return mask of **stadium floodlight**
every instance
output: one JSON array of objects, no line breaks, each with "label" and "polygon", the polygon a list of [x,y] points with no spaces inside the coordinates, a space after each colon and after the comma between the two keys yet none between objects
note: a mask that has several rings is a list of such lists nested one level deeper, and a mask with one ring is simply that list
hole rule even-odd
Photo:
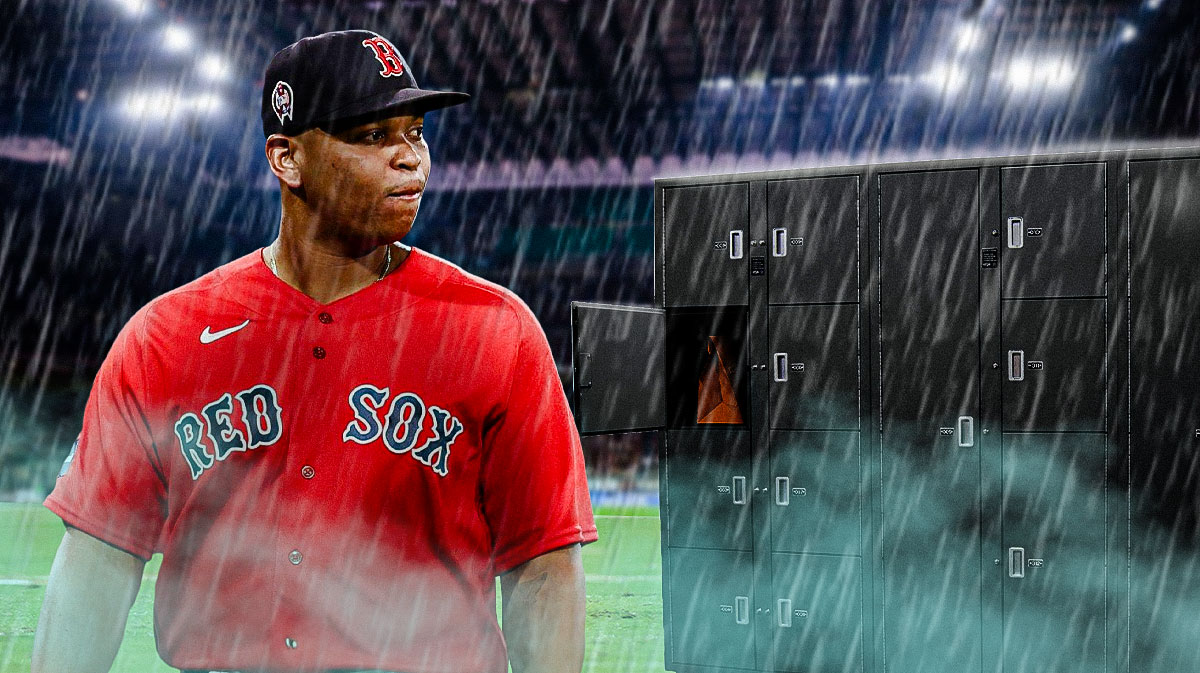
[{"label": "stadium floodlight", "polygon": [[793,76],[789,79],[791,86],[796,87],[803,86],[806,82],[806,78],[802,76]]},{"label": "stadium floodlight", "polygon": [[189,115],[212,115],[224,108],[224,101],[218,94],[210,92],[189,96],[183,96],[176,90],[165,88],[159,89],[131,91],[123,99],[120,106],[124,116],[132,121],[142,124],[170,123],[178,118]]},{"label": "stadium floodlight", "polygon": [[715,86],[718,90],[729,90],[733,88],[734,84],[733,78],[728,76],[723,76],[716,79]]},{"label": "stadium floodlight", "polygon": [[859,74],[845,76],[844,83],[847,87],[856,87],[865,85],[870,82],[870,78],[867,76]]},{"label": "stadium floodlight", "polygon": [[214,53],[208,53],[201,58],[197,63],[197,69],[201,76],[211,81],[219,81],[227,79],[230,73],[230,69],[226,61],[220,54]]},{"label": "stadium floodlight", "polygon": [[921,77],[921,81],[928,86],[943,93],[953,94],[960,90],[967,82],[967,73],[959,66],[948,63],[944,63],[935,66]]},{"label": "stadium floodlight", "polygon": [[976,23],[964,23],[959,26],[955,40],[958,51],[963,52],[972,51],[978,47],[982,39],[982,30]]},{"label": "stadium floodlight", "polygon": [[1125,23],[1122,27],[1119,36],[1120,42],[1126,44],[1133,42],[1138,36],[1138,30],[1133,24]]},{"label": "stadium floodlight", "polygon": [[193,38],[191,32],[184,27],[178,24],[169,24],[163,31],[162,35],[163,41],[163,45],[168,51],[175,52],[181,52],[190,48],[193,43]]},{"label": "stadium floodlight", "polygon": [[1014,90],[1023,92],[1037,89],[1058,90],[1068,88],[1077,78],[1077,68],[1063,58],[1017,58],[1010,63],[1005,74],[1009,84]]},{"label": "stadium floodlight", "polygon": [[821,77],[816,80],[819,85],[829,88],[837,88],[841,83],[841,78],[835,74],[830,74]]},{"label": "stadium floodlight", "polygon": [[150,0],[114,0],[114,4],[120,7],[128,16],[135,17],[139,17],[148,13],[151,5]]},{"label": "stadium floodlight", "polygon": [[1163,0],[1145,0],[1145,7],[1148,9],[1155,10],[1160,9],[1163,3]]}]

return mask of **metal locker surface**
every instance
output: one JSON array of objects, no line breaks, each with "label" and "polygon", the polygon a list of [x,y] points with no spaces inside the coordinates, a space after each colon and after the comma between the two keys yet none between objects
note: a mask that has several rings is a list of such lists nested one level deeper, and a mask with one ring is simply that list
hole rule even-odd
[{"label": "metal locker surface", "polygon": [[662,515],[665,519],[665,544],[674,547],[738,550],[752,550],[753,544],[751,449],[748,431],[729,428],[700,428],[667,431],[665,476],[665,490]]},{"label": "metal locker surface", "polygon": [[770,434],[770,471],[766,504],[770,511],[772,551],[861,555],[862,499],[862,467],[858,432],[790,431],[775,431]]},{"label": "metal locker surface", "polygon": [[572,349],[575,414],[578,429],[582,435],[663,428],[665,424],[665,386],[664,373],[665,315],[662,309],[572,302]]},{"label": "metal locker surface", "polygon": [[763,254],[764,246],[753,245],[749,225],[749,191],[746,183],[665,188],[663,192],[663,245],[665,306],[699,306],[744,305],[748,302],[747,268],[750,256]]},{"label": "metal locker surface", "polygon": [[1003,486],[1002,503],[1003,531],[1000,549],[993,550],[1002,562],[990,577],[1001,579],[1003,588],[1003,621],[1002,656],[1004,673],[1089,673],[1105,670],[1106,592],[1124,591],[1124,587],[1106,587],[1106,506],[1107,500],[1106,435],[1086,433],[1007,434],[1003,435]]},{"label": "metal locker surface", "polygon": [[1144,672],[1200,671],[1200,496],[1200,352],[1200,160],[1192,159],[1130,162],[1131,264],[1130,335],[1130,440],[1128,455],[1131,503],[1131,656]]},{"label": "metal locker surface", "polygon": [[771,557],[774,591],[763,606],[765,618],[770,619],[772,632],[772,670],[793,673],[855,673],[863,670],[865,640],[863,631],[861,558],[853,557],[775,553]]},{"label": "metal locker surface", "polygon": [[673,646],[668,668],[672,663],[747,669],[755,669],[755,637],[756,619],[752,577],[752,553],[696,550],[670,555],[670,585],[664,600],[670,601],[670,623],[666,625]]},{"label": "metal locker surface", "polygon": [[769,299],[770,303],[858,302],[859,180],[857,175],[772,181],[766,182],[768,227]]},{"label": "metal locker surface", "polygon": [[773,429],[859,430],[859,306],[855,304],[808,306],[769,306],[770,420]]},{"label": "metal locker surface", "polygon": [[1001,172],[1001,220],[994,225],[1000,232],[1003,272],[1003,298],[1105,296],[1105,266],[1106,236],[1105,165],[1100,163],[1005,168]]},{"label": "metal locker surface", "polygon": [[1003,372],[1003,429],[1007,431],[1102,431],[1105,427],[1105,388],[1106,308],[1104,299],[1056,299],[1052,300],[1004,300],[1002,311],[1002,349],[998,356]]},{"label": "metal locker surface", "polygon": [[881,502],[882,613],[875,623],[882,632],[881,666],[893,673],[970,673],[980,671],[982,651],[982,603],[980,531],[981,457],[977,442],[961,433],[968,427],[963,418],[979,418],[979,254],[978,250],[979,176],[976,169],[882,175],[879,179],[880,310]]}]

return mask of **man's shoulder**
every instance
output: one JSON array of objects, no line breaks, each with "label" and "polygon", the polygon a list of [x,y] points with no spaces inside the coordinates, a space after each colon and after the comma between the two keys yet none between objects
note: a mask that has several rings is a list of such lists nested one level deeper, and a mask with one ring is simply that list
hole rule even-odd
[{"label": "man's shoulder", "polygon": [[140,308],[129,320],[129,328],[143,331],[176,323],[183,318],[212,312],[216,306],[230,303],[240,293],[235,286],[252,282],[250,271],[260,253],[259,249],[221,265],[185,284],[159,295]]},{"label": "man's shoulder", "polygon": [[438,287],[430,298],[458,305],[467,305],[482,308],[484,314],[489,309],[505,314],[518,323],[531,320],[536,323],[536,318],[524,300],[512,290],[500,284],[470,272],[452,262],[427,251],[414,248],[414,252],[422,256],[425,268],[438,279]]}]

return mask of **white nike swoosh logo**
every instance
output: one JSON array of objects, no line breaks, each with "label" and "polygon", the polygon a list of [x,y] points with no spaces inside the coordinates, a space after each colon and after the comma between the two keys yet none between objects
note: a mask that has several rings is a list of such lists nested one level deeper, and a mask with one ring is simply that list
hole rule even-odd
[{"label": "white nike swoosh logo", "polygon": [[233,333],[245,327],[250,323],[249,318],[242,323],[226,329],[211,333],[209,325],[205,327],[200,336],[200,342],[203,344],[209,344],[223,337]]}]

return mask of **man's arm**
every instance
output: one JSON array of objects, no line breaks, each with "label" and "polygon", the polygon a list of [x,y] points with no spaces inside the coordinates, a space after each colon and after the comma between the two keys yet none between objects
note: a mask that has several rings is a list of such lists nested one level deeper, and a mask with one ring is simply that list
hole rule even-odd
[{"label": "man's arm", "polygon": [[584,646],[585,588],[580,546],[575,544],[536,557],[500,576],[501,584],[504,633],[513,673],[578,673],[582,669]]},{"label": "man's arm", "polygon": [[32,673],[58,673],[68,671],[82,673],[108,673],[121,643],[129,610],[139,589],[145,561],[109,545],[77,529],[68,527],[53,562],[33,646]]}]

